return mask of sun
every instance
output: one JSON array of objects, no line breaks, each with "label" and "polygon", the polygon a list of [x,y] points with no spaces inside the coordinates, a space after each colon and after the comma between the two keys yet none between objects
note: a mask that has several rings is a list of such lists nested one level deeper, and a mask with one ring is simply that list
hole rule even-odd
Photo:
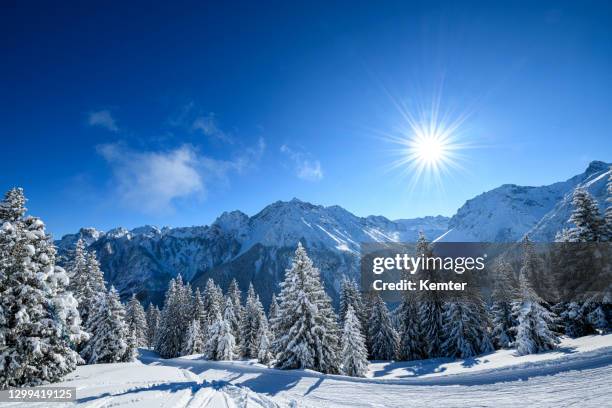
[{"label": "sun", "polygon": [[426,165],[431,166],[436,165],[441,162],[447,160],[448,150],[448,142],[446,141],[436,133],[431,134],[427,133],[418,133],[411,141],[409,149],[410,149],[410,155],[416,160]]},{"label": "sun", "polygon": [[414,187],[418,184],[422,184],[426,188],[434,187],[442,188],[442,176],[449,176],[453,171],[462,169],[460,162],[465,158],[461,151],[470,147],[461,128],[466,116],[460,116],[453,118],[448,115],[439,115],[439,105],[435,104],[429,109],[420,111],[415,114],[411,113],[407,110],[402,110],[402,115],[405,121],[402,125],[398,127],[399,131],[384,138],[398,146],[392,152],[396,159],[390,162],[390,169],[400,169],[402,175],[408,176],[411,181],[410,186]]}]

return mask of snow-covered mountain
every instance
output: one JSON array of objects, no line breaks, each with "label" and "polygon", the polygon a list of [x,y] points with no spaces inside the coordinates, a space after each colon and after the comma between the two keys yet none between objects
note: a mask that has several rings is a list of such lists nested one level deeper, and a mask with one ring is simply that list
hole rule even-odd
[{"label": "snow-covered mountain", "polygon": [[597,199],[603,211],[606,194],[606,185],[611,165],[600,161],[592,161],[585,172],[564,181],[545,186],[535,187],[506,184],[482,194],[466,202],[449,221],[449,231],[440,238],[441,241],[454,242],[515,242],[528,233],[532,239],[545,242],[554,240],[555,234],[564,227],[566,227],[572,208],[571,202],[574,189],[579,186],[585,187]]},{"label": "snow-covered mountain", "polygon": [[179,274],[197,286],[204,286],[210,276],[224,288],[235,277],[244,291],[252,281],[266,306],[282,279],[298,240],[303,243],[319,268],[326,287],[336,300],[342,275],[346,274],[357,277],[359,269],[359,244],[366,242],[414,241],[421,229],[429,238],[447,241],[515,242],[528,233],[537,241],[551,241],[559,230],[566,226],[571,210],[572,192],[578,186],[584,186],[595,196],[603,211],[610,165],[594,160],[584,172],[565,181],[539,187],[528,187],[507,184],[482,194],[466,202],[450,220],[443,216],[396,220],[390,220],[382,216],[359,217],[338,206],[323,207],[295,199],[287,202],[277,201],[251,217],[239,211],[225,212],[209,226],[174,228],[141,227],[129,230],[119,227],[104,233],[91,228],[82,229],[77,233],[64,236],[57,244],[61,254],[72,248],[81,236],[91,249],[96,250],[107,280],[118,288],[124,298],[136,292],[142,300],[161,301],[169,280]]},{"label": "snow-covered mountain", "polygon": [[140,227],[129,231],[124,228],[117,228],[104,233],[88,228],[62,238],[57,244],[61,253],[73,248],[77,239],[83,236],[90,249],[96,250],[107,280],[116,286],[124,297],[134,292],[143,300],[160,301],[170,278],[179,274],[197,286],[204,286],[210,276],[223,287],[227,287],[232,278],[236,278],[244,290],[252,281],[264,304],[269,302],[272,293],[276,291],[298,241],[304,244],[320,269],[327,288],[336,297],[343,273],[357,277],[359,266],[359,245],[363,242],[414,241],[421,229],[430,237],[435,237],[447,230],[448,218],[440,216],[393,221],[381,216],[358,217],[338,206],[324,207],[294,199],[288,202],[277,201],[251,217],[239,211],[225,212],[211,225],[181,228],[159,228],[151,226]]}]

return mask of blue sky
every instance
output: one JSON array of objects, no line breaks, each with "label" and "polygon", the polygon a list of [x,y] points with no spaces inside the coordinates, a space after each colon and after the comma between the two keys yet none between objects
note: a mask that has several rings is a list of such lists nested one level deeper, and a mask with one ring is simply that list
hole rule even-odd
[{"label": "blue sky", "polygon": [[[358,215],[381,214],[393,219],[437,214],[450,215],[469,198],[504,183],[539,185],[561,180],[583,171],[592,159],[612,161],[612,6],[605,2],[352,2],[226,2],[152,6],[146,3],[123,5],[14,2],[20,5],[3,4],[0,19],[0,84],[1,190],[17,185],[25,187],[31,213],[42,217],[56,237],[89,225],[100,229],[147,224],[178,226],[208,224],[224,210],[238,209],[252,215],[271,202],[295,197],[323,205],[339,204]],[[400,135],[407,124],[402,112],[414,113],[419,105],[429,106],[438,95],[440,109],[452,118],[467,115],[457,139],[474,147],[463,151],[462,169],[449,171],[437,186],[425,182],[413,185],[401,169],[388,169],[397,147],[380,135]]]}]

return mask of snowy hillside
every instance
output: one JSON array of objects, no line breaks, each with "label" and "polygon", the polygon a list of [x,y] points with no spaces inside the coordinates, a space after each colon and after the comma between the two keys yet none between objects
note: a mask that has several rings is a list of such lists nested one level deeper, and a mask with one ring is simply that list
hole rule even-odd
[{"label": "snowy hillside", "polygon": [[594,160],[584,172],[565,181],[538,187],[521,186],[507,184],[484,193],[466,202],[449,221],[449,231],[440,240],[448,242],[514,242],[522,238],[525,233],[533,234],[532,239],[539,241],[552,241],[557,231],[565,226],[571,210],[571,196],[575,187],[586,186],[602,206],[605,199],[605,186],[609,172],[610,164]]},{"label": "snowy hillside", "polygon": [[414,241],[421,229],[429,236],[438,236],[447,229],[448,218],[439,216],[393,221],[381,216],[358,217],[338,206],[324,207],[294,199],[288,202],[277,201],[251,217],[239,211],[225,212],[210,226],[159,229],[150,225],[130,230],[118,228],[102,233],[89,228],[62,238],[57,244],[62,254],[71,249],[78,238],[83,237],[91,249],[96,250],[107,280],[118,288],[124,297],[136,292],[141,300],[160,301],[169,279],[180,273],[184,278],[202,287],[210,276],[224,288],[234,276],[244,291],[252,281],[264,304],[268,303],[283,275],[296,244],[300,240],[304,243],[320,268],[328,289],[335,298],[343,274],[357,276],[359,247],[361,242]]},{"label": "snowy hillside", "polygon": [[[558,351],[521,357],[515,356],[513,351],[504,350],[467,360],[429,360],[401,363],[377,362],[370,365],[369,378],[355,378],[333,375],[326,375],[306,370],[293,370],[283,371],[244,361],[228,362],[204,361],[195,356],[166,360],[160,359],[150,351],[142,350],[140,362],[82,366],[59,385],[77,387],[77,406],[82,407],[344,407],[405,407],[408,400],[417,406],[430,407],[450,406],[457,407],[514,407],[519,399],[523,405],[534,407],[558,407],[575,405],[583,407],[604,407],[609,403],[609,390],[612,385],[612,335],[563,340]],[[26,404],[6,404],[2,406],[24,407]],[[53,402],[49,407],[70,406]]]}]

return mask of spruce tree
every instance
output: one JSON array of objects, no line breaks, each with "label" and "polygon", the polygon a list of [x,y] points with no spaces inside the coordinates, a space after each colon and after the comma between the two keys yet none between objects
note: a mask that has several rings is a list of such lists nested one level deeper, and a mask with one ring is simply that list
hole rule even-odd
[{"label": "spruce tree", "polygon": [[195,293],[193,297],[193,307],[192,316],[199,321],[201,329],[205,332],[207,321],[206,316],[206,312],[204,306],[204,301],[199,288],[196,288]]},{"label": "spruce tree", "polygon": [[234,304],[229,296],[226,298],[223,313],[223,318],[228,324],[230,328],[232,334],[235,340],[238,335],[240,331],[240,323],[238,318],[235,313],[234,308]]},{"label": "spruce tree", "polygon": [[607,186],[607,196],[606,200],[607,204],[605,212],[605,231],[606,241],[612,242],[612,165],[609,170],[609,176]]},{"label": "spruce tree", "polygon": [[477,293],[467,293],[455,300],[446,303],[445,308],[445,315],[444,332],[446,333],[445,340],[442,345],[442,355],[449,357],[462,358],[469,358],[481,354],[489,352],[493,350],[493,345],[488,335],[486,323],[487,319],[483,302]]},{"label": "spruce tree", "polygon": [[144,309],[134,294],[129,302],[128,302],[126,310],[127,315],[126,320],[130,331],[134,338],[136,347],[146,347],[148,342],[147,339],[148,329],[146,317]]},{"label": "spruce tree", "polygon": [[419,309],[414,294],[408,291],[405,291],[402,302],[398,308],[397,312],[397,316],[399,320],[399,334],[398,359],[405,361],[417,360],[423,358],[425,345],[422,338],[419,317]]},{"label": "spruce tree", "polygon": [[169,284],[169,288],[166,294],[159,324],[155,334],[155,350],[159,353],[162,358],[173,358],[178,357],[181,353],[186,329],[182,327],[182,319],[183,305],[180,303],[182,298],[182,280],[179,275],[176,280],[172,278]]},{"label": "spruce tree", "polygon": [[369,335],[372,343],[372,348],[371,353],[372,359],[379,360],[391,360],[396,358],[399,340],[398,335],[392,324],[389,312],[386,305],[378,292],[373,297],[373,302],[371,307],[371,311],[368,324]]},{"label": "spruce tree", "polygon": [[273,357],[271,350],[273,336],[269,329],[268,321],[264,316],[259,327],[257,338],[259,339],[258,352],[257,358],[260,363],[268,365],[272,361]]},{"label": "spruce tree", "polygon": [[344,324],[341,343],[341,372],[345,375],[357,377],[364,377],[367,372],[368,367],[367,352],[360,322],[351,304],[348,304],[345,314]]},{"label": "spruce tree", "polygon": [[185,342],[183,346],[182,354],[185,355],[200,354],[204,352],[204,344],[202,331],[200,325],[199,319],[193,319],[190,325],[185,338]]},{"label": "spruce tree", "polygon": [[[444,303],[442,295],[437,291],[421,291],[418,296],[419,308],[419,314],[421,333],[421,337],[425,345],[425,357],[433,358],[442,356],[442,352],[441,347],[444,340],[443,323],[444,325]],[[433,252],[430,244],[423,233],[420,231],[416,246],[416,252],[415,256],[427,258],[433,256]],[[429,279],[433,282],[439,281],[438,271],[425,269],[421,269],[418,273],[421,275],[421,279]]]},{"label": "spruce tree", "polygon": [[65,375],[75,369],[80,358],[73,348],[88,336],[81,330],[76,300],[68,290],[69,280],[64,270],[55,265],[55,250],[50,237],[46,234],[44,224],[39,218],[25,217],[25,199],[22,189],[13,189],[6,193],[4,200],[0,202],[0,387],[35,385],[59,381]]},{"label": "spruce tree", "polygon": [[343,323],[346,313],[346,311],[349,305],[353,307],[354,312],[363,325],[367,319],[365,315],[365,311],[361,294],[358,286],[354,279],[344,276],[341,284],[339,314],[340,319]]},{"label": "spruce tree", "polygon": [[207,281],[206,286],[204,290],[203,297],[206,325],[211,325],[216,319],[217,314],[222,314],[222,299],[223,297],[221,289],[217,286],[212,278],[209,278]]},{"label": "spruce tree", "polygon": [[263,307],[257,295],[256,295],[252,284],[250,284],[248,289],[246,303],[244,311],[244,317],[242,321],[241,334],[241,351],[243,356],[247,358],[257,358],[259,343],[258,334],[262,319],[264,315]]},{"label": "spruce tree", "polygon": [[150,302],[146,312],[147,330],[147,347],[152,348],[154,347],[154,341],[156,332],[159,325],[161,312],[157,306],[151,303]]},{"label": "spruce tree", "polygon": [[88,364],[94,364],[133,361],[135,350],[131,346],[129,336],[130,336],[129,329],[125,321],[125,310],[120,301],[118,293],[113,286],[107,293],[99,295],[95,301],[87,327],[87,331],[91,333],[91,337],[81,353],[82,356]]},{"label": "spruce tree", "polygon": [[604,221],[601,217],[597,203],[590,193],[585,188],[579,187],[574,190],[572,203],[574,208],[569,220],[575,227],[571,229],[569,233],[571,242],[595,242],[602,241],[605,236],[604,225]]},{"label": "spruce tree", "polygon": [[284,280],[281,284],[281,291],[279,295],[279,314],[273,323],[275,332],[279,334],[273,344],[277,366],[284,369],[297,368],[307,368],[326,373],[337,373],[339,365],[338,353],[339,345],[339,338],[336,317],[331,306],[331,301],[325,293],[321,283],[318,269],[314,267],[305,250],[299,242],[291,267],[286,271]]},{"label": "spruce tree", "polygon": [[[268,320],[270,322],[274,321],[277,317],[279,312],[279,307],[276,296],[274,293],[272,296],[271,302],[269,307]],[[272,326],[270,326],[269,329],[273,337],[277,336],[276,335]]]},{"label": "spruce tree", "polygon": [[497,348],[505,349],[510,348],[515,339],[513,327],[514,328],[517,323],[513,315],[512,308],[513,301],[516,296],[516,291],[512,288],[511,280],[513,273],[511,265],[506,261],[502,259],[495,266],[495,286],[492,295],[492,304],[491,311],[493,328],[492,333],[493,341]]},{"label": "spruce tree", "polygon": [[236,356],[235,351],[236,347],[235,338],[233,334],[229,323],[225,319],[221,319],[218,323],[219,327],[218,331],[218,335],[216,355],[216,360],[234,360]]},{"label": "spruce tree", "polygon": [[559,341],[558,336],[552,329],[554,322],[554,315],[550,312],[542,305],[543,301],[535,292],[528,280],[524,270],[522,270],[519,281],[520,285],[519,298],[514,304],[513,309],[517,317],[516,338],[514,344],[519,355],[523,355],[537,353],[555,348]]},{"label": "spruce tree", "polygon": [[[232,301],[233,305],[233,311],[235,316],[238,323],[239,328],[241,328],[243,323],[244,313],[244,308],[242,304],[242,294],[237,282],[235,278],[230,282],[230,284],[228,288],[227,295]],[[236,343],[239,350],[242,341],[241,336],[241,329],[234,333]]]}]

